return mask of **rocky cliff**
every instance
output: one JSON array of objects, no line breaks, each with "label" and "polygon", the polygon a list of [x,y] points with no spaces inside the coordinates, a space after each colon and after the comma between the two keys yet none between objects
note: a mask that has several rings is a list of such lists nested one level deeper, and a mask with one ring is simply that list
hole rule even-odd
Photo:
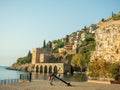
[{"label": "rocky cliff", "polygon": [[111,20],[104,22],[100,22],[98,25],[99,28],[96,30],[95,35],[96,45],[96,49],[93,53],[92,51],[91,57],[91,60],[95,60],[102,59],[106,61],[113,62],[120,61],[120,20],[115,21]]}]

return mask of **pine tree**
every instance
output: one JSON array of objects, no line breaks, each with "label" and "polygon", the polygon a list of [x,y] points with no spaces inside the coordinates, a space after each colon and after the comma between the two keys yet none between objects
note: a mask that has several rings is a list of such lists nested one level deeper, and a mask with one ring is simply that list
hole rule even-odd
[{"label": "pine tree", "polygon": [[46,48],[46,41],[44,40],[43,44],[43,48]]}]

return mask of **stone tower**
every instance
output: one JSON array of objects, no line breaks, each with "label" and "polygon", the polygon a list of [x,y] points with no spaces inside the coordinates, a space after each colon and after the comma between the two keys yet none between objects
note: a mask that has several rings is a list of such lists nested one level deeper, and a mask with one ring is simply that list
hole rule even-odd
[{"label": "stone tower", "polygon": [[40,48],[33,48],[32,51],[32,64],[35,64],[41,62],[39,61],[40,55]]},{"label": "stone tower", "polygon": [[43,48],[45,49],[41,48],[33,48],[32,53],[32,64],[41,63],[49,63],[49,58],[51,57],[52,53],[52,51],[48,49]]}]

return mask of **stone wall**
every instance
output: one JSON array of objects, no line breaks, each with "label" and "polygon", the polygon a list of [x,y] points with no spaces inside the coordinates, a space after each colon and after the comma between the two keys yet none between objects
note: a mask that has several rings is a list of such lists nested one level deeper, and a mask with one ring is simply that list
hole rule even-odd
[{"label": "stone wall", "polygon": [[96,49],[93,53],[92,51],[91,57],[91,60],[98,59],[102,58],[102,59],[106,61],[113,62],[120,61],[120,21],[109,21],[104,23],[98,24],[99,28],[96,30],[95,35],[96,45]]},{"label": "stone wall", "polygon": [[33,48],[32,53],[32,64],[40,63],[44,63],[49,62],[49,58],[51,57],[52,53],[52,51],[47,49],[37,48]]},{"label": "stone wall", "polygon": [[36,65],[35,63],[34,71],[37,72],[41,72],[42,70],[42,73],[50,73],[51,71],[51,73],[55,72],[60,73],[65,73],[70,72],[71,66],[67,64],[63,63],[37,63]]}]

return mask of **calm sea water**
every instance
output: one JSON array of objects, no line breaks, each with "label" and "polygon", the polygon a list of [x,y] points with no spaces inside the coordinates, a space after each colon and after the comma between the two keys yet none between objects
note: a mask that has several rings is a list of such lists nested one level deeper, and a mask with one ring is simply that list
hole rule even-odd
[{"label": "calm sea water", "polygon": [[[87,81],[87,75],[73,74],[74,75],[69,74],[69,75],[60,74],[60,76],[61,76],[63,80],[70,81],[80,82]],[[49,74],[48,73],[46,74],[37,73],[33,72],[32,75],[32,79],[37,80],[48,80]],[[57,76],[59,76],[58,73]],[[56,78],[55,80],[57,80]]]},{"label": "calm sea water", "polygon": [[9,79],[19,79],[20,78],[20,74],[24,74],[26,73],[21,71],[9,70],[5,68],[7,67],[3,66],[0,66],[0,80]]},{"label": "calm sea water", "polygon": [[[14,70],[9,70],[5,68],[7,67],[0,66],[0,80],[9,79],[19,79],[20,78],[20,74],[27,74],[27,72],[18,71]],[[87,76],[85,75],[75,74],[71,75],[67,75],[61,74],[62,78],[67,81],[75,81],[80,82],[87,81]],[[47,80],[49,76],[49,74],[45,74],[37,73],[33,72],[32,75],[32,79],[35,80]]]}]

